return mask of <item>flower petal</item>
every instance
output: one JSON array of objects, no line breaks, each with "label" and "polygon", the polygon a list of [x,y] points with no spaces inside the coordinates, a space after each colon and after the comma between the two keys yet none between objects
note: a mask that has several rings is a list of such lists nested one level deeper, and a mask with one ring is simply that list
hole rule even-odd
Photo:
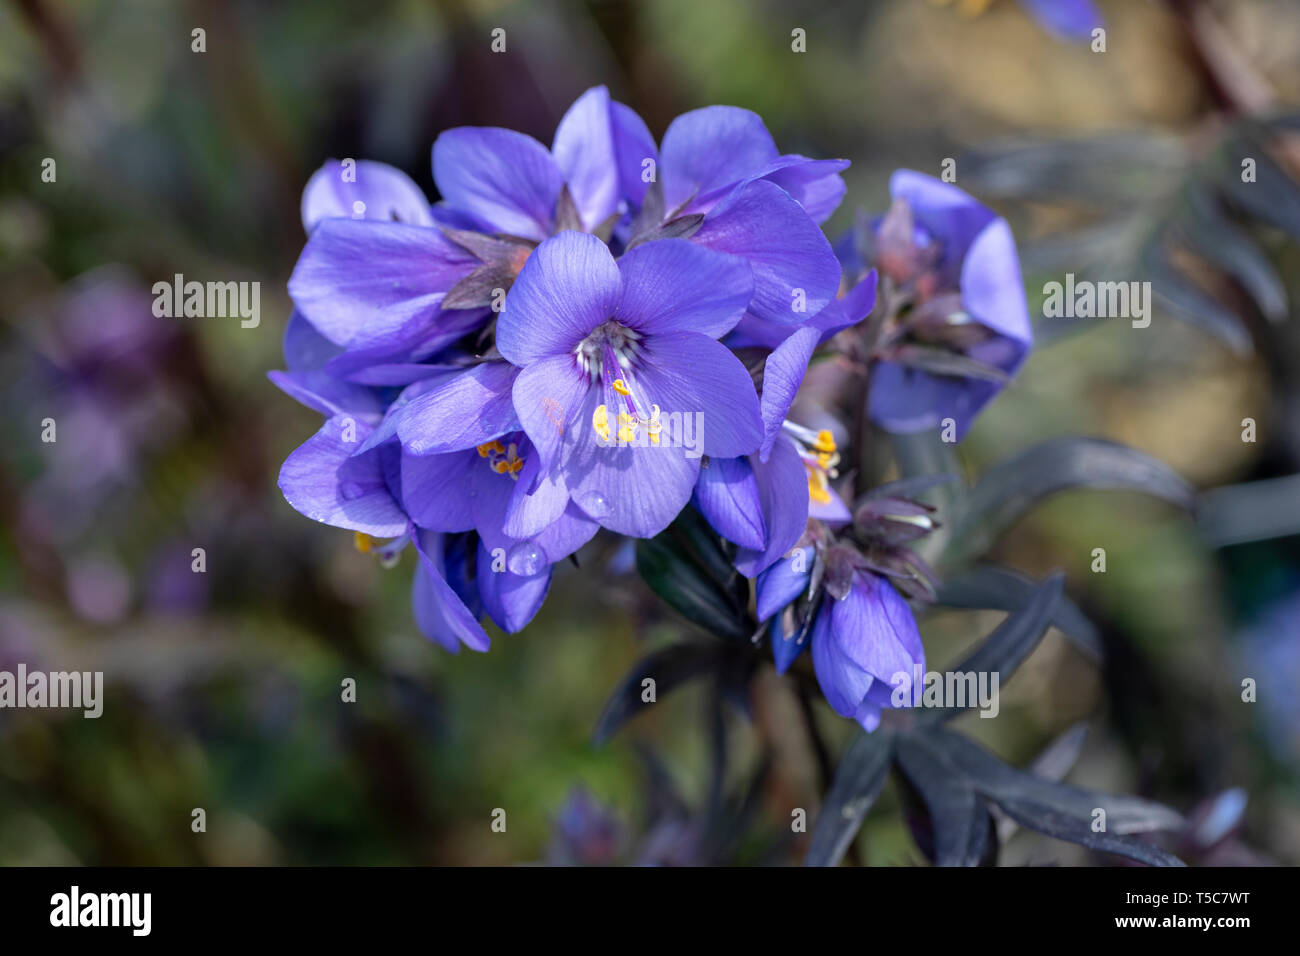
[{"label": "flower petal", "polygon": [[[700,451],[712,457],[725,458],[740,456],[756,451],[762,439],[762,428],[758,401],[752,379],[742,363],[729,349],[705,335],[691,331],[648,336],[644,343],[646,361],[635,373],[649,403],[661,405],[661,416],[670,423],[681,417],[680,435],[670,433],[669,440],[697,456]],[[694,428],[695,448],[687,447],[690,431],[685,427],[687,420],[701,423]]]},{"label": "flower petal", "polygon": [[[311,176],[304,190],[301,202],[301,214],[304,229],[309,235],[321,220],[328,218],[366,219],[384,221],[396,221],[412,225],[431,226],[433,221],[428,200],[420,188],[401,170],[383,163],[365,160],[356,161],[351,169],[338,160],[329,160]],[[343,178],[350,173],[353,178],[349,181]]]},{"label": "flower petal", "polygon": [[768,619],[779,613],[808,589],[814,557],[812,546],[806,546],[791,551],[758,575],[755,586],[756,602],[756,613],[760,621]]},{"label": "flower petal", "polygon": [[753,577],[779,560],[793,548],[805,531],[809,514],[808,474],[792,442],[783,436],[774,445],[768,461],[763,463],[755,457],[751,459],[768,527],[768,538],[762,550],[741,549],[735,559],[735,566],[745,577]]},{"label": "flower petal", "polygon": [[795,154],[786,154],[775,160],[763,174],[762,178],[774,183],[789,193],[805,210],[816,223],[821,224],[833,214],[840,204],[848,188],[840,173],[850,165],[848,160],[815,160]]},{"label": "flower petal", "polygon": [[766,462],[779,435],[790,407],[802,382],[810,359],[821,338],[821,331],[813,327],[803,327],[793,333],[769,355],[765,362],[760,407],[764,431],[763,440],[759,450],[759,458]]},{"label": "flower petal", "polygon": [[493,440],[505,433],[518,429],[511,391],[519,369],[503,361],[482,362],[440,382],[407,404],[397,424],[397,433],[404,450],[414,455],[436,454],[475,447]]},{"label": "flower petal", "polygon": [[473,217],[480,229],[490,233],[503,233],[540,241],[550,235],[555,205],[563,185],[563,178],[548,150],[533,138],[512,130],[488,127],[461,127],[442,132],[433,146],[433,175],[442,199],[453,209]]},{"label": "flower petal", "polygon": [[744,314],[753,292],[753,281],[749,265],[744,259],[709,249],[684,239],[663,239],[642,244],[632,249],[617,262],[622,281],[622,297],[614,316],[621,323],[643,332],[692,331],[718,338],[730,331]]},{"label": "flower petal", "polygon": [[663,182],[666,208],[671,211],[693,197],[702,198],[757,174],[777,158],[778,151],[761,118],[752,111],[730,106],[711,106],[681,114],[670,124],[663,138],[660,171]]},{"label": "flower petal", "polygon": [[760,318],[789,325],[799,324],[818,313],[836,298],[842,269],[825,235],[792,197],[773,183],[758,179],[734,191],[711,211],[691,240],[709,248],[741,256],[750,262],[754,278],[754,295],[748,310]]},{"label": "flower petal", "polygon": [[994,220],[972,240],[961,270],[961,295],[963,304],[972,317],[988,328],[1027,347],[1032,341],[1032,331],[1022,275],[1012,231],[1006,221],[1000,218]]},{"label": "flower petal", "polygon": [[529,576],[520,576],[507,570],[495,571],[493,557],[481,539],[478,546],[477,582],[485,610],[495,623],[508,633],[517,633],[529,623],[543,604],[551,583],[551,568],[548,564],[542,572]]},{"label": "flower petal", "polygon": [[746,548],[760,550],[764,549],[767,539],[767,533],[758,486],[747,457],[710,459],[702,463],[698,480],[693,495],[693,502],[713,528],[726,539]]},{"label": "flower petal", "polygon": [[521,425],[538,454],[542,465],[547,468],[557,465],[562,458],[566,444],[571,445],[578,439],[581,430],[579,418],[591,387],[587,377],[577,366],[575,358],[568,353],[536,361],[519,373],[513,389],[513,405]]},{"label": "flower petal", "polygon": [[378,451],[353,458],[353,452],[370,431],[370,426],[344,415],[337,415],[327,421],[314,436],[288,456],[280,471],[279,486],[289,504],[304,515],[316,521],[381,537],[394,537],[406,531],[408,520],[388,489]]},{"label": "flower petal", "polygon": [[474,450],[435,455],[416,456],[403,451],[401,455],[401,480],[403,504],[412,521],[421,527],[436,532],[464,532],[475,527],[469,504],[478,479],[500,477],[490,473],[486,464]]},{"label": "flower petal", "polygon": [[414,537],[420,561],[413,587],[412,602],[416,621],[423,633],[455,654],[462,643],[474,650],[486,652],[490,645],[490,640],[477,619],[477,615],[469,608],[444,577],[446,572],[445,539],[443,535],[420,531]]},{"label": "flower petal", "polygon": [[496,345],[501,354],[514,364],[523,366],[549,356],[569,354],[586,335],[613,315],[621,296],[621,282],[619,270],[607,246],[597,236],[571,231],[564,231],[540,244],[531,254],[506,297],[505,306],[497,319]]},{"label": "flower petal", "polygon": [[368,220],[324,219],[309,239],[289,281],[289,292],[294,302],[318,331],[335,344],[358,347],[392,336],[411,321],[436,317],[443,294],[472,270],[477,263],[469,253],[447,240],[437,229]]},{"label": "flower petal", "polygon": [[350,414],[361,420],[377,424],[383,413],[383,403],[374,391],[363,386],[340,380],[326,372],[307,370],[286,372],[274,370],[267,373],[269,379],[289,396],[328,417],[343,414]]},{"label": "flower petal", "polygon": [[322,335],[296,308],[291,314],[283,334],[282,349],[286,365],[290,371],[313,370],[320,369],[342,352],[341,348]]},{"label": "flower petal", "polygon": [[601,224],[618,209],[620,198],[619,174],[611,115],[611,101],[606,87],[599,86],[588,90],[573,103],[558,125],[552,147],[554,160],[564,178],[585,227],[590,230]]}]

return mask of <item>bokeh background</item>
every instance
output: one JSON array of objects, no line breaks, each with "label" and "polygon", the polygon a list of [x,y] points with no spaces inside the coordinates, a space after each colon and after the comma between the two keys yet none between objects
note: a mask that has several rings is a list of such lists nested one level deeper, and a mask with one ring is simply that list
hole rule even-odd
[{"label": "bokeh background", "polygon": [[[711,727],[704,693],[690,686],[665,697],[601,747],[590,734],[610,690],[639,656],[690,628],[649,594],[620,543],[599,539],[558,575],[549,601],[524,634],[497,636],[490,654],[450,656],[421,638],[409,614],[410,553],[391,571],[354,549],[351,534],[309,522],[286,505],[274,484],[280,463],[319,421],[269,384],[290,306],[284,287],[304,239],[297,209],[302,185],[327,158],[379,159],[404,169],[434,198],[428,150],[439,131],[461,123],[515,127],[549,143],[557,119],[582,90],[604,82],[660,135],[677,112],[721,102],[759,111],[782,151],[851,159],[848,199],[827,232],[848,229],[855,208],[882,210],[893,167],[938,173],[943,158],[958,157],[958,182],[1010,217],[1021,245],[1032,305],[1046,280],[1070,270],[1118,207],[1137,228],[1238,119],[1300,103],[1300,4],[1278,0],[1171,3],[1105,0],[1106,52],[1050,37],[1016,0],[778,3],[773,0],[238,2],[14,0],[0,4],[0,385],[4,408],[0,479],[0,668],[104,670],[108,687],[101,720],[61,711],[0,711],[0,864],[497,864],[541,861],[786,862],[800,858],[789,808],[816,809],[825,784],[791,688],[769,671],[756,684],[752,717]],[[987,411],[960,452],[970,473],[1044,437],[1089,433],[1125,442],[1159,457],[1207,492],[1257,481],[1281,482],[1215,498],[1200,521],[1138,495],[1076,492],[1051,500],[999,541],[997,559],[1036,576],[1065,567],[1070,595],[1097,621],[1109,654],[1100,668],[1052,634],[1004,693],[1000,719],[963,718],[964,729],[1021,766],[1082,720],[1090,727],[1070,780],[1159,799],[1207,824],[1177,846],[1192,861],[1300,863],[1300,498],[1300,335],[1294,306],[1265,328],[1245,302],[1250,351],[1160,311],[1142,335],[1120,322],[1048,328],[1016,385]],[[245,330],[236,319],[155,319],[149,286],[180,272],[188,278],[261,281],[261,326]],[[920,862],[891,786],[863,828],[856,859],[880,865]],[[745,832],[718,836],[699,811],[709,800],[709,735],[720,731],[732,748],[730,789],[745,797]],[[942,612],[922,622],[931,663],[943,662],[998,621],[992,612]],[[1011,144],[1064,140],[1084,167],[1048,167],[1046,190],[1025,196]],[[1080,848],[1021,833],[1010,838],[1003,863],[1101,863]],[[1300,253],[1286,232],[1250,224],[1292,301],[1300,300]],[[853,728],[816,702],[813,714],[835,753]],[[1242,678],[1259,680],[1259,702],[1240,701]],[[1107,573],[1090,571],[1092,548],[1107,548]],[[357,703],[339,702],[344,677],[358,681]],[[768,774],[746,794],[761,753],[769,756]],[[193,547],[206,549],[207,573],[190,572]],[[57,420],[57,443],[40,441],[44,418]],[[506,29],[507,52],[491,52],[492,29]],[[1245,417],[1258,421],[1258,442],[1241,441]],[[793,28],[806,30],[807,53],[791,52]],[[206,53],[191,52],[192,29],[206,30]],[[44,158],[56,159],[57,181],[41,182]],[[506,833],[491,830],[493,809],[507,810]],[[190,831],[196,807],[207,811],[206,833]]]}]

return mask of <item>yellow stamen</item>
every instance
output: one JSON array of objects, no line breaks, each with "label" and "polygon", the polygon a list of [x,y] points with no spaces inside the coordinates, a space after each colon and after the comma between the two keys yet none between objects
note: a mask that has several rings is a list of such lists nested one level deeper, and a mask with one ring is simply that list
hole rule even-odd
[{"label": "yellow stamen", "polygon": [[823,428],[817,434],[816,440],[812,443],[812,447],[816,450],[823,453],[829,454],[833,453],[838,449],[832,432]]},{"label": "yellow stamen", "polygon": [[625,396],[631,396],[631,391],[622,379],[617,379],[613,381],[612,386],[613,390],[619,394]]},{"label": "yellow stamen", "polygon": [[493,453],[504,455],[507,451],[498,439],[494,441],[477,446],[477,450],[481,458],[487,458]]},{"label": "yellow stamen", "polygon": [[354,531],[354,545],[357,551],[364,554],[370,553],[373,549],[374,545],[374,539],[368,534],[358,531]]},{"label": "yellow stamen", "polygon": [[808,468],[808,476],[809,494],[812,501],[821,504],[829,504],[832,499],[824,472]]},{"label": "yellow stamen", "polygon": [[610,428],[608,420],[608,409],[604,404],[600,404],[594,411],[592,420],[593,428],[604,442],[608,443],[610,439]]}]

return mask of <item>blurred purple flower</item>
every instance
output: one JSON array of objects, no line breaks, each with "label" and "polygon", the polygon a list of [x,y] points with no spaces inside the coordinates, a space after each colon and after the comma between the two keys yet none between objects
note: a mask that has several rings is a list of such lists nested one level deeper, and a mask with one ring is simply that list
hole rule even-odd
[{"label": "blurred purple flower", "polygon": [[933,428],[951,418],[958,441],[964,436],[983,407],[997,395],[1022,364],[1032,344],[1032,331],[1015,243],[1008,223],[958,188],[917,172],[898,170],[890,179],[894,203],[889,213],[858,236],[856,254],[867,258],[909,306],[877,346],[868,402],[872,419],[889,431],[912,432]]}]

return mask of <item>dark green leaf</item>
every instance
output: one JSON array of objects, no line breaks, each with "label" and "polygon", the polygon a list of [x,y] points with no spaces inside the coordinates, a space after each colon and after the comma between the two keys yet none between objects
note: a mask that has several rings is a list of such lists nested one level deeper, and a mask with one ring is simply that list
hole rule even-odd
[{"label": "dark green leaf", "polygon": [[1175,830],[1183,825],[1183,818],[1175,811],[1161,804],[1135,797],[1106,794],[1050,780],[1013,768],[962,735],[937,728],[930,728],[915,732],[925,735],[951,766],[970,780],[977,791],[983,793],[999,806],[1008,801],[1041,805],[1090,825],[1095,808],[1106,810],[1107,829],[1112,833],[1123,835],[1161,830]]},{"label": "dark green leaf", "polygon": [[[950,673],[999,674],[999,687],[1008,681],[1015,670],[1039,643],[1051,624],[1063,589],[1064,575],[1058,572],[1052,575],[1039,586],[1022,608],[1008,614],[1007,618],[961,663],[949,669]],[[925,710],[920,719],[927,722],[945,721],[976,705],[977,701],[971,700],[964,706]]]},{"label": "dark green leaf", "polygon": [[673,645],[651,653],[636,664],[622,680],[606,704],[593,732],[593,739],[596,744],[604,743],[623,723],[650,704],[643,701],[643,681],[647,678],[654,679],[656,702],[665,694],[691,678],[710,673],[719,666],[725,649],[723,645],[690,643]]},{"label": "dark green leaf", "polygon": [[995,799],[999,808],[1015,821],[1025,827],[1058,839],[1079,844],[1093,850],[1112,853],[1154,866],[1180,867],[1186,865],[1172,854],[1139,839],[1107,831],[1095,832],[1089,820],[1063,813],[1051,807],[1025,800],[1004,797]]},{"label": "dark green leaf", "polygon": [[862,733],[856,736],[844,753],[811,835],[810,846],[804,862],[809,866],[833,866],[839,863],[859,830],[867,812],[876,799],[886,780],[893,756],[893,736],[880,731],[870,734]]},{"label": "dark green leaf", "polygon": [[977,866],[984,857],[990,835],[990,817],[984,801],[965,778],[958,773],[931,747],[923,736],[903,733],[897,741],[897,761],[901,770],[920,796],[928,811],[933,833],[933,859],[937,866]]},{"label": "dark green leaf", "polygon": [[[1037,582],[1013,570],[986,563],[946,579],[939,590],[936,604],[949,607],[1014,611],[1023,608],[1036,590]],[[1063,632],[1090,660],[1100,661],[1103,656],[1101,641],[1097,629],[1067,596],[1061,595],[1050,624]]]},{"label": "dark green leaf", "polygon": [[1174,265],[1165,244],[1165,239],[1162,234],[1151,241],[1139,255],[1139,272],[1151,285],[1153,297],[1162,307],[1177,317],[1196,325],[1217,338],[1237,355],[1249,355],[1252,351],[1252,342],[1248,331],[1236,314],[1196,285]]},{"label": "dark green leaf", "polygon": [[1070,489],[1125,490],[1138,491],[1191,510],[1196,498],[1192,487],[1169,467],[1140,451],[1104,440],[1089,438],[1061,438],[1040,443],[989,469],[972,490],[944,563],[955,564],[987,550],[998,536],[1040,501],[1053,494]]},{"label": "dark green leaf", "polygon": [[718,581],[683,545],[670,530],[652,539],[637,541],[636,558],[638,572],[656,594],[689,620],[718,636],[747,641],[756,626],[748,622],[744,608],[738,604],[736,590],[727,590],[727,584]]},{"label": "dark green leaf", "polygon": [[1285,231],[1294,239],[1300,240],[1300,186],[1271,158],[1264,144],[1248,139],[1228,153],[1243,158],[1249,157],[1255,160],[1255,182],[1242,182],[1240,165],[1228,164],[1222,183],[1226,195],[1233,204],[1251,216]]},{"label": "dark green leaf", "polygon": [[1300,534],[1300,474],[1216,488],[1203,493],[1197,507],[1197,521],[1200,532],[1211,545],[1219,547]]},{"label": "dark green leaf", "polygon": [[1216,197],[1204,188],[1191,187],[1186,192],[1187,201],[1184,212],[1186,226],[1180,235],[1184,242],[1197,253],[1220,268],[1239,283],[1250,295],[1264,316],[1275,323],[1284,319],[1287,313],[1287,298],[1284,285],[1267,256],[1246,233],[1224,214]]}]

